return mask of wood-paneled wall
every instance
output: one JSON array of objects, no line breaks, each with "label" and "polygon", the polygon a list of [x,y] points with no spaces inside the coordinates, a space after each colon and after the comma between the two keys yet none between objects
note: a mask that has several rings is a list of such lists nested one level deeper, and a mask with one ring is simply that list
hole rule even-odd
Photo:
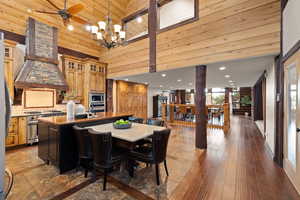
[{"label": "wood-paneled wall", "polygon": [[[81,52],[98,57],[102,48],[92,39],[92,35],[85,31],[83,25],[77,23],[73,23],[75,27],[74,31],[69,31],[63,26],[61,18],[55,15],[48,15],[36,13],[31,13],[27,12],[27,9],[38,10],[54,10],[52,6],[45,0],[10,0],[6,1],[2,0],[0,6],[0,29],[5,30],[23,35],[25,35],[26,23],[29,16],[30,16],[42,22],[58,28],[59,30],[59,34],[58,45],[63,47]],[[77,15],[87,20],[91,23],[96,23],[97,21],[104,20],[107,13],[107,5],[106,1],[82,0],[68,0],[68,7],[80,2],[85,5],[85,9]],[[129,0],[119,0],[117,1],[112,1],[112,6],[111,8],[113,21],[116,23],[120,23],[121,19],[126,15],[126,9]],[[62,8],[64,1],[58,0],[52,0],[55,4]]]},{"label": "wood-paneled wall", "polygon": [[139,84],[130,82],[120,81],[116,81],[116,88],[117,112],[120,112],[133,113],[134,116],[146,119],[147,117],[147,96],[148,86],[143,84]]},{"label": "wood-paneled wall", "polygon": [[[179,27],[159,34],[157,40],[157,71],[191,66],[199,64],[206,64],[230,60],[240,59],[250,57],[274,54],[278,54],[280,50],[280,0],[266,0],[262,1],[258,0],[225,0],[199,0],[199,13],[200,19],[196,22]],[[123,76],[149,72],[149,38],[130,44],[126,46],[114,49],[109,52],[102,52],[100,56],[109,63],[108,72],[108,78]],[[146,0],[131,0],[128,5],[127,12],[133,12],[142,7]]]}]

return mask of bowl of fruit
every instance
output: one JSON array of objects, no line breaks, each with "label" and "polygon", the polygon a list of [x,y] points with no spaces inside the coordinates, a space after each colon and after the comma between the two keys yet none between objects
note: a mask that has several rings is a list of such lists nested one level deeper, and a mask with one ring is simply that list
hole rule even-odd
[{"label": "bowl of fruit", "polygon": [[132,123],[130,121],[121,119],[113,123],[113,127],[117,129],[128,129],[132,127]]}]

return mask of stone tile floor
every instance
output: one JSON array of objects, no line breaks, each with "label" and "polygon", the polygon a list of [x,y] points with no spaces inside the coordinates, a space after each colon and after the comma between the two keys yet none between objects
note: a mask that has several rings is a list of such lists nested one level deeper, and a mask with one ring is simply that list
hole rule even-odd
[{"label": "stone tile floor", "polygon": [[37,150],[37,146],[26,147],[21,149],[6,152],[6,167],[10,168],[15,176],[14,186],[8,200],[42,200],[47,199],[52,200],[57,199],[80,200],[117,199],[127,200],[134,199],[168,199],[173,192],[182,180],[191,167],[192,163],[196,157],[196,152],[200,150],[195,150],[194,139],[194,128],[178,126],[172,126],[172,133],[169,142],[167,158],[170,177],[166,176],[165,170],[162,163],[160,170],[162,184],[157,188],[155,178],[155,170],[151,167],[147,167],[143,164],[136,170],[134,178],[130,178],[127,172],[118,170],[110,174],[107,187],[107,191],[102,191],[102,179],[100,176],[96,181],[90,174],[88,178],[84,178],[83,172],[74,170],[64,174],[60,175],[54,166],[44,164],[38,157]]}]

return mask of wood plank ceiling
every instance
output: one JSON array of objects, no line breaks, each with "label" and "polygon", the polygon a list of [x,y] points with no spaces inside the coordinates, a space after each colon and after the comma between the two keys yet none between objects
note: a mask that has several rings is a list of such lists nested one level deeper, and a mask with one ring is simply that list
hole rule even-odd
[{"label": "wood plank ceiling", "polygon": [[[76,29],[72,32],[68,31],[63,25],[59,16],[39,14],[40,13],[31,13],[27,12],[28,9],[45,10],[53,10],[53,7],[45,0],[7,0],[5,1],[1,1],[0,8],[0,29],[20,34],[25,36],[26,24],[26,20],[30,16],[42,22],[59,28],[59,39],[58,44],[60,46],[78,51],[95,56],[99,57],[99,53],[101,48],[92,38],[90,34],[85,31],[83,25],[77,23],[73,23]],[[95,23],[100,20],[104,20],[107,13],[107,0],[68,0],[68,7],[80,2],[85,5],[85,10],[79,13],[78,15],[92,23]],[[121,19],[127,14],[127,6],[130,0],[112,0],[112,6],[111,8],[113,21],[116,23],[120,23]],[[55,4],[62,8],[64,0],[52,0]]]},{"label": "wood plank ceiling", "polygon": [[[250,57],[267,55],[280,53],[280,0],[254,0],[250,1],[246,0],[199,0],[199,13],[200,19],[193,23],[171,30],[161,33],[157,37],[157,71],[190,66],[205,64]],[[108,75],[111,78],[136,74],[145,73],[149,72],[149,39],[147,38],[130,44],[126,46],[117,48],[112,50],[108,53],[103,51],[100,57],[104,59],[109,64]],[[142,8],[147,4],[148,0],[132,0],[128,4],[127,12],[131,13]]]}]

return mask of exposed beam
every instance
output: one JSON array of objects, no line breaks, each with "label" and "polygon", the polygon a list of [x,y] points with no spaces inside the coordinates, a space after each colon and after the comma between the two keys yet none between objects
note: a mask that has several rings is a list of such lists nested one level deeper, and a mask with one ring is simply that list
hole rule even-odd
[{"label": "exposed beam", "polygon": [[156,40],[157,34],[157,26],[158,22],[157,17],[157,0],[149,0],[149,18],[148,23],[149,41],[149,72],[152,73],[156,72],[156,56],[157,50],[156,46],[157,46]]},{"label": "exposed beam", "polygon": [[204,65],[198,65],[200,66],[196,66],[196,89],[195,87],[196,93],[195,97],[196,115],[196,147],[202,149],[207,149],[207,124],[206,103],[206,96],[205,92],[206,84],[206,75],[207,67]]}]

